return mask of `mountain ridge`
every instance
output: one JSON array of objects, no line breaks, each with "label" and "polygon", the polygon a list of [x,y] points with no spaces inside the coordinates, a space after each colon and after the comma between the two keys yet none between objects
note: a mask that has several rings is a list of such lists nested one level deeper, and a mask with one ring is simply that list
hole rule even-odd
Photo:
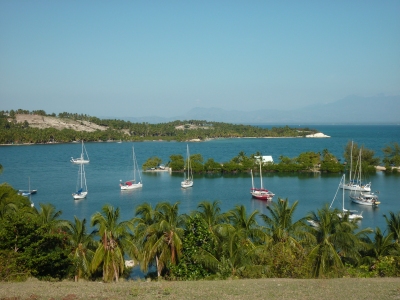
[{"label": "mountain ridge", "polygon": [[369,97],[365,97],[352,95],[331,103],[308,105],[302,108],[289,110],[264,109],[248,111],[228,110],[217,107],[197,107],[193,108],[184,114],[172,117],[149,116],[139,117],[123,117],[118,119],[134,122],[163,123],[178,120],[200,120],[231,123],[254,124],[330,124],[396,124],[400,123],[400,95],[390,96],[380,95]]}]

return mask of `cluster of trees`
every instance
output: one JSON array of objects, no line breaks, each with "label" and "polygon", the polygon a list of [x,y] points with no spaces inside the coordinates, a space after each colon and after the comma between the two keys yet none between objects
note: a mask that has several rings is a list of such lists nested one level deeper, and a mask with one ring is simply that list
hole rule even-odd
[{"label": "cluster of trees", "polygon": [[[200,120],[176,121],[158,124],[142,123],[134,123],[127,121],[112,119],[102,119],[81,114],[73,114],[65,112],[61,113],[57,116],[54,114],[47,115],[45,111],[41,110],[31,112],[23,110],[0,111],[0,144],[25,143],[50,143],[57,142],[61,143],[74,141],[82,139],[86,141],[97,141],[118,140],[135,141],[160,139],[169,141],[172,140],[182,141],[194,139],[198,139],[203,140],[213,138],[254,137],[297,137],[315,133],[318,131],[308,128],[291,128],[287,126],[269,129],[246,125],[239,125],[216,122],[198,121]],[[108,130],[98,130],[94,132],[78,132],[70,129],[58,130],[51,128],[46,129],[30,128],[28,122],[17,123],[15,119],[16,114],[36,114],[44,116],[57,117],[61,119],[68,119],[76,121],[87,121],[101,126],[105,126]],[[183,129],[176,128],[183,125]]]},{"label": "cluster of trees", "polygon": [[[267,207],[268,214],[260,214],[257,210],[249,213],[244,206],[239,205],[226,212],[222,212],[218,202],[200,202],[196,210],[188,214],[179,214],[179,203],[161,202],[154,207],[147,203],[138,205],[131,220],[120,220],[120,210],[109,205],[104,205],[101,212],[94,213],[90,221],[95,230],[89,233],[86,226],[86,219],[80,220],[76,216],[73,222],[60,219],[61,211],[57,211],[54,206],[41,204],[39,211],[31,207],[28,199],[20,196],[8,184],[1,184],[0,189],[0,280],[22,280],[30,276],[42,279],[75,279],[84,278],[90,280],[117,281],[128,273],[124,263],[126,258],[140,263],[140,268],[150,276],[174,280],[277,277],[298,278],[324,278],[348,276],[361,277],[386,276],[400,276],[400,213],[384,216],[387,223],[387,230],[359,229],[356,222],[349,220],[347,216],[339,217],[340,211],[325,206],[303,218],[294,221],[294,215],[298,202],[291,203],[286,199],[278,199]],[[311,228],[306,220],[313,220],[319,226]]]},{"label": "cluster of trees", "polygon": [[[353,155],[353,161],[357,161],[359,150],[363,148],[362,162],[364,172],[369,173],[377,172],[375,166],[379,165],[380,159],[375,157],[375,152],[364,147],[360,147],[355,143],[349,142],[345,148],[344,156],[346,160],[344,164],[325,148],[322,153],[310,151],[302,153],[297,157],[291,158],[284,156],[279,156],[279,163],[267,162],[262,164],[262,172],[313,172],[318,171],[332,173],[337,173],[345,171],[350,168],[350,164],[346,163],[351,161],[350,155]],[[258,173],[260,157],[263,155],[259,152],[247,156],[245,152],[241,151],[229,161],[220,163],[211,158],[205,162],[201,154],[193,154],[190,156],[193,172],[198,174],[205,173],[237,173],[254,171]],[[184,157],[179,154],[174,154],[169,156],[170,160],[167,164],[173,172],[183,172],[185,166]],[[161,164],[161,159],[157,157],[150,157],[141,167],[145,170],[155,167]],[[394,161],[399,156],[400,158],[400,152],[390,151],[391,147],[388,146],[385,153],[391,153],[384,158],[388,161]],[[399,147],[395,142],[393,148]],[[392,171],[390,167],[387,171]],[[350,149],[353,144],[353,150]]]}]

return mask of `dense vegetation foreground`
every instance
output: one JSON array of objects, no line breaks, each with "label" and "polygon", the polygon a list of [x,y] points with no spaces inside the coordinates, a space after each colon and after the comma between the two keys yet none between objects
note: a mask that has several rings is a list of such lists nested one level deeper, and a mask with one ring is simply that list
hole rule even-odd
[{"label": "dense vegetation foreground", "polygon": [[153,299],[253,299],[348,299],[400,299],[400,278],[379,278],[369,279],[343,278],[341,279],[254,279],[232,280],[202,281],[163,281],[159,282],[135,281],[128,281],[107,284],[96,282],[44,282],[36,280],[30,280],[26,282],[10,283],[0,283],[0,299]]}]

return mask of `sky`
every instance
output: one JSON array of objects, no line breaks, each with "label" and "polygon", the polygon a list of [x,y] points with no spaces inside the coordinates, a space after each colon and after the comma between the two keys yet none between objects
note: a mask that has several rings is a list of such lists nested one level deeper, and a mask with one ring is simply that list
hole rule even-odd
[{"label": "sky", "polygon": [[0,5],[0,110],[22,109],[31,110],[43,110],[47,113],[71,112],[100,117],[139,117],[150,116],[171,117],[182,114],[196,107],[210,108],[215,107],[227,110],[252,111],[259,109],[272,109],[283,110],[300,108],[309,105],[334,102],[350,95],[368,97],[380,94],[391,96],[400,94],[400,0],[328,1],[257,1],[215,0],[211,1],[149,0],[111,1],[95,0],[41,1],[1,0]]}]

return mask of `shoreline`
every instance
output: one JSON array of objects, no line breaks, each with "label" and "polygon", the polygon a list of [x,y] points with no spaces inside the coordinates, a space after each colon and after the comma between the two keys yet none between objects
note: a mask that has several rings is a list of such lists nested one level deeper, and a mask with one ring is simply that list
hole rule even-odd
[{"label": "shoreline", "polygon": [[[329,138],[331,137],[322,133],[317,133],[315,134],[307,135],[307,136],[279,137],[229,137],[211,138],[207,138],[203,140],[199,139],[194,139],[182,141],[172,140],[161,140],[163,139],[156,140],[152,140],[130,141],[122,141],[118,140],[112,141],[86,141],[86,143],[113,143],[136,142],[205,142],[213,140],[224,139],[288,139],[295,138],[293,139],[300,138]],[[36,143],[20,143],[4,144],[0,144],[0,146],[22,146],[41,145],[64,144],[78,143],[78,141],[73,141],[69,142],[58,142]]]}]

